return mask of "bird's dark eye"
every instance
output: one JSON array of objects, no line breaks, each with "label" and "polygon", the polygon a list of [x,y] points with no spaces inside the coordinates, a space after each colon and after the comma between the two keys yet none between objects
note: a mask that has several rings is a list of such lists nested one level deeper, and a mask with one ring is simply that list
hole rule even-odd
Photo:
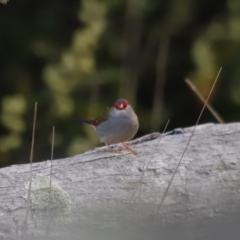
[{"label": "bird's dark eye", "polygon": [[114,105],[116,109],[121,110],[125,109],[129,104],[127,101],[117,101]]},{"label": "bird's dark eye", "polygon": [[120,105],[121,105],[121,109],[125,109],[129,104],[127,101],[123,101]]},{"label": "bird's dark eye", "polygon": [[129,105],[127,101],[123,102],[123,107],[125,108]]}]

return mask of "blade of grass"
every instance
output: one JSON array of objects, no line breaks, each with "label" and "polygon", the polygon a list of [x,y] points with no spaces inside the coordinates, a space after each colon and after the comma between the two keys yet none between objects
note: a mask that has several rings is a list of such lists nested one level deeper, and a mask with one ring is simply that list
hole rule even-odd
[{"label": "blade of grass", "polygon": [[159,212],[164,201],[166,197],[171,185],[179,167],[183,158],[192,138],[197,126],[202,115],[204,110],[205,110],[206,106],[207,103],[209,99],[217,81],[221,72],[222,68],[222,66],[219,70],[214,82],[206,100],[197,120],[191,135],[189,139],[181,157],[174,172],[170,181],[164,193],[163,198],[162,198],[160,203],[158,207],[157,213]]},{"label": "blade of grass", "polygon": [[200,99],[204,104],[206,102],[206,106],[208,109],[216,119],[219,123],[223,124],[224,122],[224,121],[212,106],[207,102],[205,100],[203,96],[201,94],[197,89],[195,85],[188,79],[185,79],[185,81],[192,90]]},{"label": "blade of grass", "polygon": [[[156,152],[157,149],[159,145],[159,143],[161,139],[161,134],[159,137],[159,141],[158,141],[156,146],[153,152],[152,153],[150,158],[147,164],[146,165],[146,169],[144,165],[143,167],[142,175],[140,181],[140,182],[136,187],[134,192],[130,200],[131,203],[139,186],[140,184],[140,188],[139,199],[138,204],[140,203],[141,195],[141,191],[142,181],[144,177],[144,175],[147,170],[153,156]],[[165,133],[165,132],[170,121],[171,120],[168,120],[166,125],[162,134]]]},{"label": "blade of grass", "polygon": [[50,180],[49,189],[50,187],[49,194],[49,202],[51,199],[51,195],[52,187],[51,189],[52,181],[52,164],[54,152],[54,147],[55,131],[55,126],[53,126],[52,134],[52,138],[51,151],[51,158],[50,173]]},{"label": "blade of grass", "polygon": [[54,148],[55,132],[55,126],[53,126],[52,133],[51,151],[51,158],[50,162],[51,160],[50,169],[50,174],[49,191],[49,203],[48,201],[49,208],[48,210],[50,214],[49,217],[49,219],[45,222],[47,222],[46,227],[46,236],[49,236],[51,232],[51,225],[53,218],[53,216],[50,211],[51,211],[52,205],[51,206],[52,202],[51,200],[52,198],[52,164],[54,152]]},{"label": "blade of grass", "polygon": [[27,222],[30,209],[30,200],[31,194],[32,178],[32,171],[33,155],[34,148],[35,134],[36,123],[37,113],[37,101],[35,104],[34,115],[33,126],[32,137],[32,141],[30,155],[30,171],[29,182],[27,198],[27,204],[25,218],[24,223],[26,224]]}]

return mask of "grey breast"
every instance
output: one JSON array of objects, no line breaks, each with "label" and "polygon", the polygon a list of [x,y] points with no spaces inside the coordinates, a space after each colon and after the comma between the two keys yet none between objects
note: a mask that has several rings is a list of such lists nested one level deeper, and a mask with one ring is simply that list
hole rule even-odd
[{"label": "grey breast", "polygon": [[124,110],[116,110],[115,108],[111,109],[109,117],[107,121],[100,124],[96,129],[96,131],[101,141],[107,144],[111,144],[123,142],[127,141],[133,138],[136,133],[138,129],[139,124],[138,123],[138,119],[131,106],[129,106]]}]

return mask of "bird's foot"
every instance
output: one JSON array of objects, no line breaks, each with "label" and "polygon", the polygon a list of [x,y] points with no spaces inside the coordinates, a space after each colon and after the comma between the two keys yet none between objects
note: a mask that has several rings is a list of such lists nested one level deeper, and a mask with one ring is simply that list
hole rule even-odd
[{"label": "bird's foot", "polygon": [[118,148],[116,149],[115,147],[115,149],[111,147],[107,144],[106,143],[106,148],[107,146],[106,151],[117,153],[121,153],[122,148]]},{"label": "bird's foot", "polygon": [[126,143],[122,143],[123,147],[123,149],[127,149],[128,150],[134,154],[137,155],[137,151],[133,149],[128,145]]}]

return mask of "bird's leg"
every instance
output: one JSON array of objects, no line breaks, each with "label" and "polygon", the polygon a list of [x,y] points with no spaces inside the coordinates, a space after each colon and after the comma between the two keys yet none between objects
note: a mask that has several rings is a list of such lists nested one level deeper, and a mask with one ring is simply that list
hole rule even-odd
[{"label": "bird's leg", "polygon": [[124,142],[122,143],[123,147],[124,148],[130,151],[134,154],[137,155],[137,151],[133,149],[125,143]]},{"label": "bird's leg", "polygon": [[108,144],[105,143],[105,144],[107,148],[106,150],[111,152],[120,153],[121,153],[121,150],[123,149],[115,149],[111,148]]}]

